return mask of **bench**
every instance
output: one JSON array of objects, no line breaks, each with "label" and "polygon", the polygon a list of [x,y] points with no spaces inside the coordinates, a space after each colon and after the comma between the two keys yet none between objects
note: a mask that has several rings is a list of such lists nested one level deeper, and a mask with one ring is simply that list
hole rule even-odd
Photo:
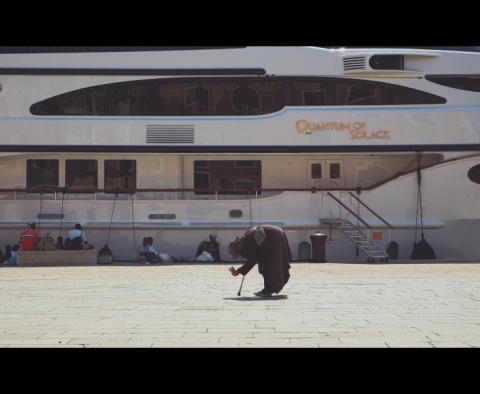
[{"label": "bench", "polygon": [[64,250],[42,251],[21,251],[17,252],[17,265],[22,266],[49,265],[67,266],[70,265],[95,265],[97,262],[97,251],[92,249],[93,250]]}]

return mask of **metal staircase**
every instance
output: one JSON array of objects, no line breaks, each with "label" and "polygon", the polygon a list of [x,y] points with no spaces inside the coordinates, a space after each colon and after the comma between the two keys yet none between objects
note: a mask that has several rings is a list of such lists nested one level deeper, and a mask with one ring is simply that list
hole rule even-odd
[{"label": "metal staircase", "polygon": [[[331,227],[339,230],[352,242],[357,246],[357,250],[360,250],[368,256],[367,262],[373,263],[376,258],[383,262],[388,262],[389,254],[377,245],[366,235],[356,226],[346,218],[338,218],[337,214],[330,212],[332,216],[327,219],[320,219],[320,223],[329,223]],[[373,228],[358,215],[359,209],[355,212],[342,202],[341,199],[334,196],[331,192],[327,192],[327,196],[338,204],[341,208],[346,210],[349,214],[346,216],[351,215],[357,219],[359,224],[361,223],[370,232]],[[390,230],[394,228],[357,197],[354,193],[348,192],[349,196],[355,200],[384,223],[389,232],[389,244],[390,242]],[[361,191],[357,191],[358,196]],[[339,217],[343,216],[340,212]]]},{"label": "metal staircase", "polygon": [[334,227],[338,229],[360,249],[364,253],[368,256],[368,261],[372,263],[374,262],[376,258],[383,262],[383,261],[388,262],[388,254],[377,245],[373,242],[361,231],[353,224],[349,220],[343,219],[334,219],[332,220],[328,220]]}]

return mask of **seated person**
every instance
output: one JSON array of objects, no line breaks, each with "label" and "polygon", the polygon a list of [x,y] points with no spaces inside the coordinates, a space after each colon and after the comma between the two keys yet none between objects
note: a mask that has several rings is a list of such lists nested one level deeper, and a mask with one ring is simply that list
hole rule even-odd
[{"label": "seated person", "polygon": [[148,264],[147,257],[148,253],[150,253],[150,246],[148,243],[148,237],[143,237],[142,244],[137,248],[134,259],[135,263],[139,263]]},{"label": "seated person", "polygon": [[[201,241],[197,248],[197,250],[195,256],[195,260],[199,260],[198,259],[206,250],[206,248],[208,241]],[[213,260],[213,257],[212,258]]]},{"label": "seated person", "polygon": [[[160,263],[160,258],[159,254],[153,246],[153,237],[151,242],[150,239],[151,237],[144,237],[141,245],[137,249],[135,256],[135,263],[141,263],[145,264],[154,263]],[[152,244],[149,243],[152,242]]]},{"label": "seated person", "polygon": [[168,253],[160,253],[155,250],[153,243],[153,237],[147,237],[150,250],[151,254],[152,253],[163,262],[168,262],[177,261],[179,260],[175,258],[170,256]]},{"label": "seated person", "polygon": [[20,249],[20,245],[18,244],[16,244],[11,247],[10,255],[11,255],[4,263],[4,265],[18,265],[17,262],[17,253]]},{"label": "seated person", "polygon": [[40,240],[40,236],[36,228],[36,224],[33,220],[29,220],[27,229],[22,230],[19,236],[19,242],[22,251],[31,251],[35,250]]},{"label": "seated person", "polygon": [[74,229],[70,230],[64,244],[66,250],[83,250],[83,244],[88,245],[87,239],[85,234],[82,229],[82,226],[77,222]]},{"label": "seated person", "polygon": [[[211,233],[209,236],[209,241],[202,241],[199,245],[197,249],[196,256],[196,260],[201,261],[212,261],[219,262],[223,261],[220,256],[220,249],[219,251],[220,245],[216,240],[217,234]],[[207,254],[203,253],[206,252]],[[211,255],[211,260],[210,258]]]},{"label": "seated person", "polygon": [[208,242],[206,247],[206,251],[211,254],[215,262],[222,262],[223,260],[221,259],[220,252],[220,245],[218,241],[216,241],[217,236],[218,235],[213,233],[209,235],[209,242]]},{"label": "seated person", "polygon": [[7,244],[5,248],[5,253],[3,257],[3,261],[6,266],[8,264],[8,260],[12,257],[12,248],[10,244]]},{"label": "seated person", "polygon": [[65,249],[64,240],[62,236],[58,236],[57,241],[56,240],[55,245],[56,249],[60,250],[64,250]]}]

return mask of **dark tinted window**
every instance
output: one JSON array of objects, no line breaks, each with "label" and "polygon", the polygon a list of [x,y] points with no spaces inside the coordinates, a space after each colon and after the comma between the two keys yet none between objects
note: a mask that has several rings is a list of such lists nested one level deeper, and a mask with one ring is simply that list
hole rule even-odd
[{"label": "dark tinted window", "polygon": [[470,76],[426,76],[426,79],[432,82],[445,86],[451,87],[457,89],[476,92],[480,92],[480,75]]},{"label": "dark tinted window", "polygon": [[55,188],[59,186],[59,164],[58,160],[46,159],[28,159],[27,162],[27,189],[38,189],[51,187]]},{"label": "dark tinted window", "polygon": [[[260,77],[250,78],[241,77],[221,78],[186,78],[133,81],[98,86],[67,93],[47,99],[32,105],[30,110],[33,115],[56,116],[227,116],[270,114],[281,110],[286,106],[299,106],[390,105],[427,104],[441,104],[447,102],[444,98],[410,88],[390,84],[341,78]],[[454,79],[457,84],[468,90],[479,89],[478,79]],[[446,79],[442,82],[454,84]]]},{"label": "dark tinted window", "polygon": [[245,193],[249,190],[261,189],[261,161],[256,161],[248,160],[244,161],[226,160],[219,160],[215,161],[194,161],[194,189],[207,189],[203,191],[194,192],[197,194],[212,194],[216,192],[222,194],[241,194]]},{"label": "dark tinted window", "polygon": [[136,160],[105,160],[104,165],[104,190],[111,190],[112,192],[119,191],[125,193],[136,188]]},{"label": "dark tinted window", "polygon": [[480,184],[480,164],[477,165],[471,168],[470,169],[468,172],[468,177],[471,181],[475,183]]}]

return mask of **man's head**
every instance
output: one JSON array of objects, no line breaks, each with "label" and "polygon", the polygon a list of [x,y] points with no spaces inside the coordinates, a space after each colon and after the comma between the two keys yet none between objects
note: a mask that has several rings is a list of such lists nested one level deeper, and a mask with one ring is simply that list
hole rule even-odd
[{"label": "man's head", "polygon": [[147,242],[151,245],[153,245],[153,237],[147,237]]},{"label": "man's head", "polygon": [[36,225],[35,221],[31,220],[29,220],[28,223],[28,227],[31,228],[35,229]]},{"label": "man's head", "polygon": [[75,225],[75,229],[80,230],[82,230],[82,226],[78,223]]},{"label": "man's head", "polygon": [[210,233],[212,234],[209,234],[209,237],[211,241],[215,241],[217,236],[218,235],[214,233]]},{"label": "man's head", "polygon": [[230,242],[228,246],[228,250],[233,260],[236,260],[239,256],[240,258],[243,249],[243,245],[244,239],[245,238],[237,236]]}]

